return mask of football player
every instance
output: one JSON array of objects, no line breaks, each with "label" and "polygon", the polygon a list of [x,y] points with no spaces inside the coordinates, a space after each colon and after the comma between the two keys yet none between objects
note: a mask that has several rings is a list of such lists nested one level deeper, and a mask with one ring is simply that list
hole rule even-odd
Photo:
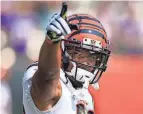
[{"label": "football player", "polygon": [[23,80],[23,102],[25,114],[94,114],[94,103],[91,95],[88,89],[89,85],[97,83],[100,78],[102,74],[106,69],[108,59],[110,54],[110,50],[108,48],[109,41],[107,40],[107,36],[105,30],[99,20],[87,14],[75,14],[70,16],[66,18],[65,13],[61,14],[56,14],[50,19],[48,23],[46,35],[45,40],[41,48],[39,56],[39,61],[34,63],[28,67],[24,75]]}]

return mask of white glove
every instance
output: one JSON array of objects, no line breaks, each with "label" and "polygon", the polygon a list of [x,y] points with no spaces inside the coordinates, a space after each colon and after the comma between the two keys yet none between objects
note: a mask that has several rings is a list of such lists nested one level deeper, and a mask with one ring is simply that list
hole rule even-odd
[{"label": "white glove", "polygon": [[66,36],[66,35],[71,33],[71,31],[69,27],[67,22],[59,15],[58,14],[54,14],[52,18],[50,20],[46,30],[47,30],[47,35],[49,40],[53,43],[57,43],[63,38],[60,36]]}]

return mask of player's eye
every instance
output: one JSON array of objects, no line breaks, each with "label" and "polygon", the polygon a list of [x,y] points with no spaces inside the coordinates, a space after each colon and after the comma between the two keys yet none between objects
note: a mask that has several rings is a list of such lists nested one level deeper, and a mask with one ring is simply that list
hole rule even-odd
[{"label": "player's eye", "polygon": [[91,59],[96,59],[96,55],[95,54],[90,54],[89,57],[93,58]]}]

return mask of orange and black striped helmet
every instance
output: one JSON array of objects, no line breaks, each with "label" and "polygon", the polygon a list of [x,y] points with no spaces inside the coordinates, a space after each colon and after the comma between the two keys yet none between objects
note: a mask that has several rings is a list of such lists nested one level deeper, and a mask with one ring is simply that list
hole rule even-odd
[{"label": "orange and black striped helmet", "polygon": [[[72,47],[73,49],[78,48],[80,48],[88,50],[99,54],[101,58],[100,64],[96,64],[93,66],[94,70],[93,72],[98,69],[98,72],[96,72],[95,77],[92,79],[91,84],[94,83],[96,83],[98,81],[102,74],[106,69],[108,59],[110,54],[110,50],[108,48],[109,42],[107,38],[106,32],[104,28],[100,22],[100,21],[93,17],[93,16],[86,14],[75,14],[70,16],[66,19],[72,31],[71,34],[67,35],[64,41],[64,46],[63,55],[66,55],[66,49],[67,51],[68,47]],[[78,64],[82,64],[83,63],[78,63],[78,61],[75,61],[78,67]]]}]

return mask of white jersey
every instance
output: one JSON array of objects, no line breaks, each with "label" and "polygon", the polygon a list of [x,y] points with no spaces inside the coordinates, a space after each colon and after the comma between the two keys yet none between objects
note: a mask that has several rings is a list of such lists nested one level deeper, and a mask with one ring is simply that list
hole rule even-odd
[{"label": "white jersey", "polygon": [[[86,100],[86,101],[88,105],[86,110],[93,110],[93,105],[91,96],[88,91],[88,89],[75,90],[71,85],[67,86],[68,85],[63,82],[65,81],[63,77],[64,77],[64,73],[61,69],[60,74],[61,78],[60,80],[62,88],[62,94],[58,102],[50,109],[46,111],[40,111],[35,105],[32,99],[30,92],[31,84],[32,86],[31,79],[35,72],[38,68],[38,66],[36,65],[28,68],[24,75],[22,85],[23,83],[23,103],[25,111],[25,114],[77,114],[77,108],[76,104],[79,102],[79,98],[81,101],[81,99]],[[69,84],[71,84],[70,82]]]},{"label": "white jersey", "polygon": [[8,84],[5,80],[1,80],[0,87],[1,87],[0,90],[1,98],[0,102],[0,106],[1,112],[0,110],[1,114],[12,114],[12,101],[11,92],[10,88]]}]

